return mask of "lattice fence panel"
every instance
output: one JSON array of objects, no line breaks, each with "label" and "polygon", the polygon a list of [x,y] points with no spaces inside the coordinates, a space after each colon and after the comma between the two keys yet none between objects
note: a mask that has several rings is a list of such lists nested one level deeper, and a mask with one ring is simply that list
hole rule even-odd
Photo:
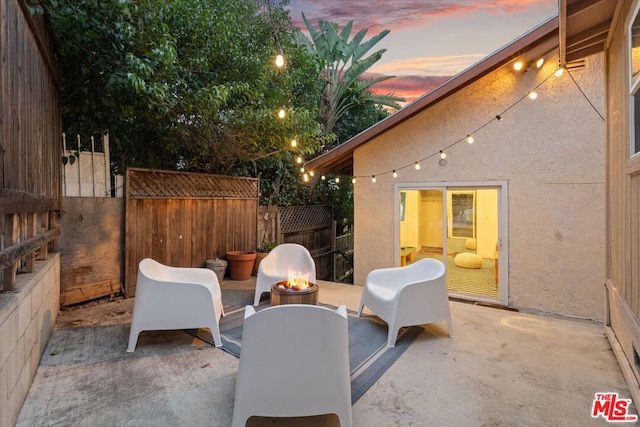
[{"label": "lattice fence panel", "polygon": [[258,198],[259,180],[255,178],[234,177],[204,174],[169,171],[160,171],[141,169],[128,169],[128,194],[130,198],[167,198],[176,199],[199,198],[220,198],[253,199]]},{"label": "lattice fence panel", "polygon": [[294,206],[292,207],[282,207],[279,209],[280,221],[280,232],[284,234],[306,230],[310,230],[332,226],[332,210],[331,206]]}]

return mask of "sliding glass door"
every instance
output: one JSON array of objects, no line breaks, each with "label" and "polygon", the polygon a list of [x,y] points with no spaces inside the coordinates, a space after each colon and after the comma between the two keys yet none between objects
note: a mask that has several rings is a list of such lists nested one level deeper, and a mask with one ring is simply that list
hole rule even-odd
[{"label": "sliding glass door", "polygon": [[422,186],[397,184],[397,188],[400,205],[398,215],[399,265],[406,265],[426,257],[436,258],[444,262],[446,266],[447,283],[450,295],[466,299],[507,304],[507,287],[506,274],[500,275],[501,270],[507,271],[506,257],[502,256],[506,213],[501,210],[506,204],[506,183],[493,183],[476,183],[472,185]]}]

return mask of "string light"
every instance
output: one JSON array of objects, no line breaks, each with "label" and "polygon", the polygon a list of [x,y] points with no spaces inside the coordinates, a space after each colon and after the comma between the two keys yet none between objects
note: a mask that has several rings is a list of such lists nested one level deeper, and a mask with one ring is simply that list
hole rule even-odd
[{"label": "string light", "polygon": [[297,145],[297,139],[295,138],[293,139],[292,139],[291,143],[291,147],[296,147]]},{"label": "string light", "polygon": [[275,65],[279,68],[280,68],[284,66],[284,58],[282,54],[280,53],[276,56]]},{"label": "string light", "polygon": [[303,160],[301,156],[298,156],[296,160],[297,163],[300,164],[304,161]]},{"label": "string light", "polygon": [[327,177],[323,174],[322,176],[321,174],[321,180],[323,180],[323,182],[326,178]]},{"label": "string light", "polygon": [[305,168],[303,167],[301,167],[300,170],[301,173],[304,173],[305,172]]},{"label": "string light", "polygon": [[541,68],[544,63],[544,58],[541,58],[537,60],[536,64],[537,68]]},{"label": "string light", "polygon": [[340,178],[338,177],[335,178],[335,182],[337,185],[340,181]]},{"label": "string light", "polygon": [[516,71],[519,71],[523,69],[524,65],[525,64],[521,61],[516,61],[513,66]]},{"label": "string light", "polygon": [[278,116],[280,119],[284,119],[286,115],[286,111],[284,107],[283,107],[279,110],[278,115]]},{"label": "string light", "polygon": [[309,176],[305,173],[303,176],[304,181],[307,182],[309,181]]},{"label": "string light", "polygon": [[[504,120],[504,114],[510,110],[527,97],[531,99],[537,99],[537,94],[536,89],[542,85],[553,76],[559,77],[563,74],[564,68],[560,67],[555,71],[546,77],[523,97],[519,99],[507,108],[486,123],[476,129],[465,137],[426,157],[414,162],[413,165],[416,170],[420,170],[421,167],[420,162],[424,161],[439,154],[438,165],[445,167],[447,163],[445,150],[450,148],[465,140],[470,144],[474,144],[474,134],[490,124],[494,119],[500,123]],[[408,164],[399,168],[391,170],[391,174],[394,178],[398,178],[398,170],[400,170],[408,167],[412,164]],[[363,178],[360,176],[352,176],[351,182],[355,184],[357,180],[356,178]],[[376,175],[371,175],[371,180],[373,184],[377,181]],[[544,63],[539,60],[535,64],[539,67]],[[520,63],[520,69],[522,69],[525,65],[521,60]],[[339,183],[339,177],[334,177],[336,184]],[[389,171],[385,172],[382,172],[377,176],[389,173]]]},{"label": "string light", "polygon": [[309,171],[309,174],[312,178],[315,174],[314,171]]}]

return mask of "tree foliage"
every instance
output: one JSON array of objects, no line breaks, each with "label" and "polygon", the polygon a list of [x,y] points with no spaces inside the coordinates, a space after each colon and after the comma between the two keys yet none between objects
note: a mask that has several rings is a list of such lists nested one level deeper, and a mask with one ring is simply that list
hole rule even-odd
[{"label": "tree foliage", "polygon": [[325,133],[331,133],[339,119],[357,104],[366,103],[385,106],[395,109],[402,108],[398,103],[405,100],[391,95],[375,95],[370,88],[375,84],[393,78],[393,76],[382,76],[371,79],[363,79],[363,74],[379,61],[386,49],[381,49],[365,56],[374,46],[388,34],[390,30],[385,30],[367,40],[363,41],[369,29],[365,28],[356,33],[349,41],[354,21],[350,21],[338,32],[338,24],[320,19],[316,29],[303,13],[304,21],[311,38],[309,39],[299,32],[298,36],[300,43],[305,45],[309,53],[315,56],[320,65],[321,73],[321,80],[325,83],[319,107],[319,120],[323,126]]},{"label": "tree foliage", "polygon": [[[111,137],[113,158],[117,169],[133,166],[186,170],[225,174],[251,167],[259,169],[259,160],[273,156],[284,158],[290,155],[288,145],[291,135],[298,134],[300,154],[312,153],[327,140],[316,120],[319,88],[314,80],[315,66],[303,49],[296,47],[288,14],[282,4],[264,0],[174,0],[167,2],[152,0],[58,0],[45,3],[56,38],[57,54],[61,69],[63,118],[65,131],[86,134],[109,130]],[[287,73],[278,72],[272,63],[278,48],[289,51]],[[296,106],[285,120],[276,119],[275,114],[282,105]]]}]

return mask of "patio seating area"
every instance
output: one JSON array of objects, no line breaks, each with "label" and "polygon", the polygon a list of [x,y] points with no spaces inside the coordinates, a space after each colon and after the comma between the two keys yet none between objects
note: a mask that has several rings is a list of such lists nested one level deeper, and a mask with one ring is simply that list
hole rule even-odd
[{"label": "patio seating area", "polygon": [[[392,425],[523,426],[557,425],[570,426],[608,425],[603,418],[593,419],[591,415],[594,393],[615,391],[622,399],[631,397],[603,330],[602,323],[527,314],[452,301],[450,306],[456,336],[451,339],[445,321],[424,326],[424,331],[402,355],[352,407],[353,426],[388,426]],[[17,422],[18,426],[48,425],[137,426],[231,426],[235,386],[239,362],[237,358],[183,331],[142,332],[135,353],[126,353],[134,298],[90,305],[61,313]],[[362,287],[319,281],[321,303],[358,310]],[[225,309],[253,302],[255,276],[246,282],[224,280],[221,284]],[[302,419],[249,418],[248,426],[323,426],[338,425],[335,415]],[[633,406],[629,413],[638,414]]]}]

